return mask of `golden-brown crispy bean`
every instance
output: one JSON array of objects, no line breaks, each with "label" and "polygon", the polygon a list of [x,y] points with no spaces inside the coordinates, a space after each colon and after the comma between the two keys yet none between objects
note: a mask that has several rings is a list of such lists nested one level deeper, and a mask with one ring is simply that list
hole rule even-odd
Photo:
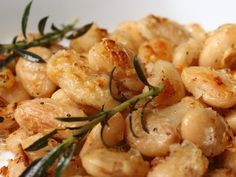
[{"label": "golden-brown crispy bean", "polygon": [[173,55],[173,63],[178,70],[181,71],[182,71],[183,68],[190,66],[198,65],[198,62],[199,56],[202,48],[203,42],[197,39],[191,38],[187,41],[182,43],[175,48]]},{"label": "golden-brown crispy bean", "polygon": [[174,66],[174,65],[169,62],[163,60],[159,60],[153,64],[154,65],[149,68],[147,68],[148,78],[147,78],[150,84],[154,86],[161,84],[164,86],[163,90],[158,97],[155,98],[152,103],[157,106],[158,105],[164,106],[171,105],[178,102],[179,101],[185,96],[185,89],[182,81],[180,75]]},{"label": "golden-brown crispy bean", "polygon": [[138,30],[136,22],[127,22],[123,23],[114,31],[109,35],[109,37],[119,43],[120,43],[130,50],[131,50],[136,53],[137,53],[139,47],[145,39],[143,37]]},{"label": "golden-brown crispy bean", "polygon": [[136,149],[141,153],[146,156],[153,157],[166,155],[169,151],[169,146],[172,144],[178,143],[180,141],[180,137],[175,126],[167,119],[165,119],[157,114],[157,111],[151,109],[147,109],[145,110],[145,114],[144,116],[147,128],[149,131],[149,133],[145,132],[142,126],[141,121],[141,109],[139,108],[138,110],[132,113],[132,128],[134,132],[137,137],[135,137],[131,130],[130,124],[128,118],[127,119],[127,126],[126,130],[127,134],[127,141],[130,146]]},{"label": "golden-brown crispy bean", "polygon": [[[51,95],[55,90],[56,89],[56,85],[49,79],[47,75],[46,70],[47,67],[45,63],[36,63],[20,58],[17,63],[16,66],[16,71],[17,75],[22,83],[24,87],[27,91],[32,97],[50,97]],[[49,49],[42,47],[34,47],[27,50],[34,53],[40,56],[47,62],[48,58],[52,55]]]},{"label": "golden-brown crispy bean", "polygon": [[174,49],[173,45],[167,40],[166,39],[162,37],[159,37],[154,39],[143,43],[139,48],[138,55],[139,57],[141,62],[145,65],[149,63],[154,63],[158,60],[163,60],[172,61],[172,57]]},{"label": "golden-brown crispy bean", "polygon": [[108,73],[115,67],[123,68],[125,70],[132,68],[132,57],[133,57],[132,53],[128,51],[125,47],[115,41],[111,39],[105,38],[100,42],[96,44],[91,48],[89,52],[88,59],[90,67],[94,69],[96,71]]},{"label": "golden-brown crispy bean", "polygon": [[17,147],[18,151],[16,155],[15,159],[9,161],[7,172],[7,176],[10,177],[19,177],[22,173],[28,166],[29,164],[29,160],[26,155],[21,146]]},{"label": "golden-brown crispy bean", "polygon": [[111,96],[109,89],[109,76],[105,74],[101,74],[94,71],[89,67],[86,63],[87,58],[84,58],[84,56],[78,55],[75,51],[71,50],[62,50],[56,54],[51,57],[48,63],[47,67],[47,71],[49,78],[59,85],[72,100],[79,104],[92,106],[99,109],[105,104],[105,108],[110,108],[118,104]]},{"label": "golden-brown crispy bean", "polygon": [[6,89],[10,89],[12,86],[13,88],[13,86],[15,82],[15,78],[11,70],[7,68],[4,68],[0,69],[0,88]]},{"label": "golden-brown crispy bean", "polygon": [[190,35],[184,28],[184,27],[166,18],[163,18],[152,15],[149,15],[138,21],[138,27],[142,35],[149,40],[153,39],[160,36],[165,38],[169,40],[175,45],[177,45],[187,40],[190,36]]},{"label": "golden-brown crispy bean", "polygon": [[205,173],[207,170],[208,166],[208,162],[207,158],[203,155],[200,149],[199,149],[193,144],[189,142],[184,141],[181,145],[174,145],[171,147],[171,151],[169,156],[167,156],[165,160],[161,160],[158,164],[151,169],[148,174],[147,177],[197,177],[202,177]]},{"label": "golden-brown crispy bean", "polygon": [[216,70],[210,68],[197,66],[199,67],[189,67],[184,69],[181,75],[184,84],[187,90],[194,95],[194,97],[198,98],[202,98],[204,102],[212,106],[220,108],[229,108],[236,104],[236,91],[234,87],[235,87],[236,81],[230,73],[226,71]]},{"label": "golden-brown crispy bean", "polygon": [[108,74],[110,74],[113,68],[116,67],[116,70],[114,74],[113,80],[114,86],[117,90],[116,92],[120,93],[126,97],[129,98],[141,92],[143,88],[143,85],[138,78],[132,64],[133,58],[133,54],[120,44],[119,44],[113,40],[105,38],[101,42],[94,45],[89,52],[88,58],[89,64],[90,67],[96,71]]},{"label": "golden-brown crispy bean", "polygon": [[77,116],[81,117],[86,116],[83,112],[83,111],[79,109],[66,104],[59,103],[56,101],[52,99],[48,98],[37,98],[32,100],[26,101],[18,105],[14,115],[17,122],[20,126],[22,128],[30,132],[38,133],[39,132],[43,132],[46,130],[50,129],[63,128],[66,126],[79,126],[84,124],[84,122],[80,123],[67,123],[59,121],[54,118],[59,117],[71,117]]},{"label": "golden-brown crispy bean", "polygon": [[9,135],[6,139],[6,143],[7,149],[14,153],[17,153],[18,151],[18,147],[21,146],[22,141],[28,137],[29,136],[31,135],[23,129],[21,128],[18,129]]},{"label": "golden-brown crispy bean", "polygon": [[97,149],[92,151],[88,154],[83,157],[82,159],[82,163],[84,167],[88,173],[95,177],[145,177],[148,171],[149,167],[148,162],[146,162],[142,159],[141,155],[137,152],[119,152],[112,150],[114,151],[104,148],[100,149]]},{"label": "golden-brown crispy bean", "polygon": [[17,105],[14,103],[12,104],[8,104],[7,106],[3,107],[0,106],[0,119],[1,117],[0,126],[0,138],[4,138],[12,132],[18,128],[18,126],[14,118],[14,112],[16,108]]},{"label": "golden-brown crispy bean", "polygon": [[206,174],[204,177],[236,177],[235,173],[230,169],[226,169],[227,168],[223,169],[216,169]]},{"label": "golden-brown crispy bean", "polygon": [[70,45],[70,47],[80,53],[86,52],[87,53],[92,46],[96,43],[100,41],[101,41],[102,38],[106,37],[108,33],[107,32],[105,29],[100,28],[95,24],[93,24],[91,28],[83,35],[75,39],[71,40]]},{"label": "golden-brown crispy bean", "polygon": [[221,26],[209,36],[206,40],[201,53],[199,60],[199,65],[202,66],[210,66],[219,69],[219,68],[223,68],[230,67],[235,68],[235,64],[236,62],[235,58],[236,54],[236,25],[234,24],[226,24]]},{"label": "golden-brown crispy bean", "polygon": [[181,125],[181,132],[182,138],[188,140],[192,142],[199,147],[206,156],[214,156],[218,155],[225,150],[228,145],[229,145],[230,137],[231,132],[229,130],[227,125],[224,120],[218,113],[214,111],[210,108],[200,108],[200,107],[189,111],[183,118]]},{"label": "golden-brown crispy bean", "polygon": [[0,97],[1,97],[9,103],[14,103],[21,102],[21,101],[30,99],[30,96],[25,89],[22,84],[17,77],[14,84],[10,89],[0,89]]}]

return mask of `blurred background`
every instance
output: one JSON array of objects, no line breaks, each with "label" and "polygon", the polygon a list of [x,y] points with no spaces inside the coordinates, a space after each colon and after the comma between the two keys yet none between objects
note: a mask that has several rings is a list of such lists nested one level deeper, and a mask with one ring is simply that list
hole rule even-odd
[{"label": "blurred background", "polygon": [[[124,20],[136,20],[148,14],[153,13],[157,15],[164,16],[185,24],[185,23],[196,22],[201,24],[205,29],[210,30],[215,28],[223,23],[236,22],[236,15],[235,10],[236,4],[236,0],[184,0],[34,0],[29,21],[29,31],[37,31],[37,22],[44,16],[49,15],[51,19],[47,22],[54,22],[57,24],[67,23],[76,18],[80,18],[80,25],[93,21],[97,23],[101,26],[111,30]],[[0,41],[5,42],[20,32],[20,22],[24,7],[30,1],[26,0],[0,0],[1,4],[0,9]]]}]

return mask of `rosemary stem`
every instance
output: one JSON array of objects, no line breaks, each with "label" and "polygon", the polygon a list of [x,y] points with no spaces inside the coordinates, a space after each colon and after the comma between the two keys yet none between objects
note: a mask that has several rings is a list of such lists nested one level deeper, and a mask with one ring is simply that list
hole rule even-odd
[{"label": "rosemary stem", "polygon": [[80,128],[74,136],[76,137],[77,136],[81,136],[81,135],[86,133],[99,123],[103,121],[106,117],[106,113],[105,115],[103,115],[91,121],[87,124]]},{"label": "rosemary stem", "polygon": [[0,47],[2,50],[7,51],[14,50],[12,49],[19,48],[27,48],[37,46],[41,46],[49,44],[51,42],[56,41],[63,38],[66,34],[74,29],[75,22],[72,23],[66,26],[61,30],[51,33],[48,34],[50,35],[46,35],[38,39],[36,39],[30,42],[25,41],[21,41],[17,42],[14,44],[1,44]]},{"label": "rosemary stem", "polygon": [[69,145],[74,141],[75,137],[74,136],[70,136],[61,144],[64,144],[68,146]]}]

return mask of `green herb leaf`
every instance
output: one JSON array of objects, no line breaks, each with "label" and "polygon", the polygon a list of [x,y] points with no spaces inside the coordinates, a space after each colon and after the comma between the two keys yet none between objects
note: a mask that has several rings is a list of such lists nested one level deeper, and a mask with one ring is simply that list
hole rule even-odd
[{"label": "green herb leaf", "polygon": [[54,23],[52,23],[51,28],[51,30],[58,32],[61,31],[58,27],[56,27]]},{"label": "green herb leaf", "polygon": [[33,1],[30,1],[27,5],[24,11],[21,23],[22,32],[24,37],[25,37],[26,40],[27,38],[26,31],[28,20],[28,19],[30,12],[31,6]]},{"label": "green herb leaf", "polygon": [[76,127],[65,127],[65,129],[73,130],[77,130],[82,128],[84,126],[78,126]]},{"label": "green herb leaf", "polygon": [[38,24],[38,29],[40,34],[43,35],[44,35],[44,30],[46,25],[47,19],[48,21],[49,16],[46,16],[40,20]]},{"label": "green herb leaf", "polygon": [[150,85],[147,80],[141,66],[139,62],[139,59],[136,55],[133,60],[133,64],[138,77],[139,78],[141,82],[143,82],[144,85],[150,86]]},{"label": "green herb leaf", "polygon": [[59,159],[57,166],[56,171],[55,177],[61,177],[62,174],[65,169],[70,161],[76,149],[76,144],[73,144],[72,146],[65,151]]},{"label": "green herb leaf", "polygon": [[73,39],[81,36],[87,32],[91,27],[93,24],[94,23],[90,23],[78,29],[70,35],[65,38],[69,39]]},{"label": "green herb leaf", "polygon": [[17,55],[16,54],[12,54],[10,55],[5,59],[4,60],[0,60],[0,69],[1,69],[6,66],[11,62],[17,58]]},{"label": "green herb leaf", "polygon": [[23,150],[27,151],[31,152],[29,151],[35,151],[40,149],[48,145],[48,139],[50,138],[57,133],[57,130],[54,130],[44,136],[40,138],[32,144]]},{"label": "green herb leaf", "polygon": [[15,36],[12,41],[12,44],[15,44],[17,39],[17,36]]},{"label": "green herb leaf", "polygon": [[39,63],[45,63],[45,61],[40,56],[36,54],[23,49],[14,49],[14,52],[23,58],[29,61]]},{"label": "green herb leaf", "polygon": [[116,67],[114,67],[111,72],[110,74],[109,81],[109,90],[111,95],[114,100],[121,102],[123,102],[127,100],[127,98],[123,95],[120,97],[116,97],[113,92],[112,89],[112,83],[114,74]]},{"label": "green herb leaf", "polygon": [[146,121],[144,116],[145,110],[147,106],[153,99],[149,99],[144,105],[141,111],[141,121],[142,129],[147,133],[149,133],[149,131],[146,125]]},{"label": "green herb leaf", "polygon": [[65,141],[54,148],[41,159],[39,161],[32,165],[27,168],[26,169],[20,176],[21,177],[42,177],[44,176],[46,171],[55,161],[66,148],[73,142],[74,138],[72,136]]}]

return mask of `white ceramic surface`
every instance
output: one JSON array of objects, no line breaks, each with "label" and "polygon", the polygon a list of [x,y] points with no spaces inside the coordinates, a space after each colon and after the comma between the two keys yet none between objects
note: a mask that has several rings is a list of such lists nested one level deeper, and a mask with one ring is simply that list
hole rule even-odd
[{"label": "white ceramic surface", "polygon": [[[111,29],[115,28],[116,25],[126,20],[136,20],[148,14],[153,13],[157,15],[168,17],[181,23],[197,22],[207,29],[213,29],[221,24],[231,22],[231,23],[236,22],[236,15],[235,11],[236,1],[234,0],[155,0],[34,0],[29,21],[29,31],[35,31],[37,28],[37,23],[40,18],[49,14],[50,18],[49,22],[55,22],[55,24],[60,24],[69,22],[75,18],[79,18],[81,23],[79,24],[84,24],[92,21],[97,22],[100,26]],[[20,23],[23,10],[28,1],[24,0],[0,0],[0,43],[8,41],[14,36],[20,32]],[[5,157],[13,157],[8,153],[0,153],[0,166],[6,164]]]}]

